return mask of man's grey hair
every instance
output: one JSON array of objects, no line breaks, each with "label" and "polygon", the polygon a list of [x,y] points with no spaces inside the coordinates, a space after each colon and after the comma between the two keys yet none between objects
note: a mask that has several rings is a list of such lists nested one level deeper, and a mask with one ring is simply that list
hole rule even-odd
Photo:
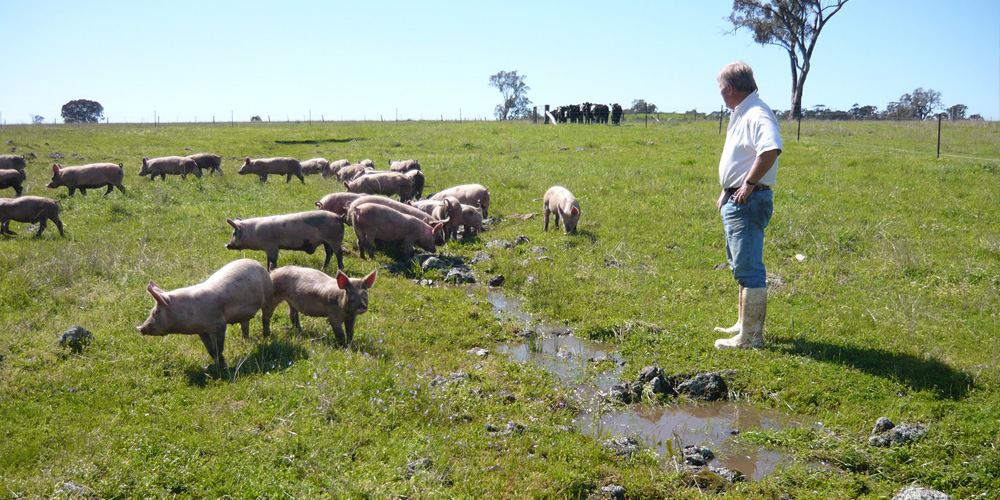
[{"label": "man's grey hair", "polygon": [[749,65],[742,61],[737,61],[727,65],[720,70],[717,77],[719,83],[732,85],[736,91],[748,94],[757,90],[758,88],[753,75],[753,70]]}]

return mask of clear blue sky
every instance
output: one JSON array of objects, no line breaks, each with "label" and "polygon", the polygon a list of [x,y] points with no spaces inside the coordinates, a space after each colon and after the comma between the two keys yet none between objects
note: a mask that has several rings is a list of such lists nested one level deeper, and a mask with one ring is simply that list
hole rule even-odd
[{"label": "clear blue sky", "polygon": [[[97,1],[1,0],[0,116],[6,124],[28,122],[34,114],[59,121],[61,105],[79,98],[100,101],[110,122],[151,122],[155,112],[161,122],[247,119],[256,114],[276,120],[325,119],[441,119],[490,117],[501,96],[487,81],[498,70],[515,70],[525,76],[534,105],[590,102],[629,104],[642,97],[665,111],[715,111],[722,106],[714,76],[722,65],[740,58],[754,67],[762,97],[775,109],[789,109],[791,82],[788,56],[781,47],[756,45],[747,31],[728,35],[731,0],[586,1],[295,1]],[[940,91],[944,106],[960,104],[988,119],[1000,119],[1000,1],[852,0],[828,24],[819,39],[805,91],[803,107],[819,105],[846,110],[856,103],[883,108],[918,87]]]}]

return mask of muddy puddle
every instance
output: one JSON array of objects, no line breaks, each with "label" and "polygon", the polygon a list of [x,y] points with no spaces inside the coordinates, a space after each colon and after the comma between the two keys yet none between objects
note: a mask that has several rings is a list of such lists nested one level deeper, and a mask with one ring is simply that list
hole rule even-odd
[{"label": "muddy puddle", "polygon": [[739,442],[738,436],[742,432],[764,429],[783,429],[811,425],[797,421],[791,416],[735,402],[692,403],[659,405],[640,404],[627,406],[602,407],[599,403],[612,384],[634,377],[623,375],[622,362],[614,346],[575,337],[566,326],[533,317],[522,309],[522,300],[489,289],[485,298],[493,305],[495,314],[500,320],[515,323],[524,341],[500,345],[498,349],[516,362],[531,363],[558,377],[564,386],[572,390],[582,410],[576,422],[581,432],[602,439],[620,436],[631,436],[642,439],[661,456],[679,456],[679,451],[689,444],[711,448],[717,457],[710,464],[738,470],[751,480],[759,480],[779,468],[792,463],[792,459],[779,452]]}]

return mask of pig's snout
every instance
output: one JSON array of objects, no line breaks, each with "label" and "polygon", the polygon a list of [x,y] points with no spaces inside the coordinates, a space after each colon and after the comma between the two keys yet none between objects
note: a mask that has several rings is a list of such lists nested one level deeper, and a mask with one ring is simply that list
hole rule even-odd
[{"label": "pig's snout", "polygon": [[366,313],[368,309],[367,306],[359,306],[356,311],[357,314],[362,314]]}]

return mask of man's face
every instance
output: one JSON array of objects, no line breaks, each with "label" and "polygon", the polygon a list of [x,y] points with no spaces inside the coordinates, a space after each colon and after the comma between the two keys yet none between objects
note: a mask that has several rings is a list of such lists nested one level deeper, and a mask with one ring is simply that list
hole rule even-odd
[{"label": "man's face", "polygon": [[724,82],[719,82],[720,93],[726,106],[733,110],[738,103],[733,103],[735,92],[733,86]]}]

